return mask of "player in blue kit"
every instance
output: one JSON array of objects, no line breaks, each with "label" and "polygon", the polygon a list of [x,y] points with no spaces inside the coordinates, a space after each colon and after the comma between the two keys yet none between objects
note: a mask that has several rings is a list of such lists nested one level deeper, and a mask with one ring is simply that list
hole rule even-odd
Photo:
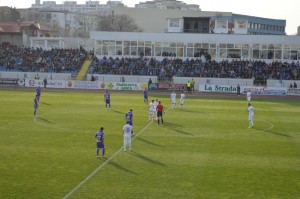
[{"label": "player in blue kit", "polygon": [[148,104],[148,90],[145,88],[143,92],[144,96],[144,103]]},{"label": "player in blue kit", "polygon": [[103,133],[104,128],[102,126],[98,132],[96,132],[95,137],[97,142],[96,145],[96,154],[98,159],[99,157],[99,150],[102,149],[102,158],[105,158],[106,157],[105,154],[104,136],[104,131]]},{"label": "player in blue kit", "polygon": [[36,94],[38,97],[38,101],[40,99],[41,95],[41,87],[39,85],[36,89]]},{"label": "player in blue kit", "polygon": [[104,100],[106,104],[107,105],[105,105],[107,109],[108,107],[111,108],[110,99],[110,94],[106,89],[104,96]]},{"label": "player in blue kit", "polygon": [[36,120],[38,107],[39,107],[39,98],[37,94],[36,97],[34,99],[34,120]]},{"label": "player in blue kit", "polygon": [[[133,111],[131,108],[125,115],[125,119],[126,123],[130,125],[131,126],[133,126]],[[131,134],[133,134],[133,130],[132,129]]]}]

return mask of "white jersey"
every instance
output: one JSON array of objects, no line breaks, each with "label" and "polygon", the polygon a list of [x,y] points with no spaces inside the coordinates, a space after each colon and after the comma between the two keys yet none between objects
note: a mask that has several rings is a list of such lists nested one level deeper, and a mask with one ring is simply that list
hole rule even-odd
[{"label": "white jersey", "polygon": [[247,92],[246,97],[247,95],[247,101],[250,102],[251,100],[251,92]]},{"label": "white jersey", "polygon": [[155,102],[151,102],[149,105],[149,111],[151,112],[155,112],[156,108]]},{"label": "white jersey", "polygon": [[132,127],[131,125],[127,124],[123,126],[124,137],[129,136],[131,137]]},{"label": "white jersey", "polygon": [[174,92],[172,93],[171,94],[171,99],[172,103],[176,103],[176,93]]},{"label": "white jersey", "polygon": [[183,104],[184,103],[185,95],[186,94],[182,93],[180,99],[180,103]]},{"label": "white jersey", "polygon": [[249,106],[247,110],[248,110],[249,113],[249,117],[253,117],[254,115],[255,110],[253,106]]}]

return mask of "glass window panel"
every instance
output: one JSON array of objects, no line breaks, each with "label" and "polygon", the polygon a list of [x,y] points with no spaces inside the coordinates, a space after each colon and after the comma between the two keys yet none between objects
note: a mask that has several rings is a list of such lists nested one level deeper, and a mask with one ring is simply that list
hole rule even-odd
[{"label": "glass window panel", "polygon": [[226,48],[228,46],[225,44],[220,44],[220,48]]},{"label": "glass window panel", "polygon": [[292,47],[289,45],[284,45],[284,49],[290,49]]},{"label": "glass window panel", "polygon": [[157,47],[161,47],[162,45],[162,43],[160,42],[155,42],[155,46]]},{"label": "glass window panel", "polygon": [[162,49],[163,53],[162,51],[162,56],[166,56],[175,57],[176,55],[176,48],[167,47],[163,47],[163,51]]},{"label": "glass window panel", "polygon": [[298,45],[291,45],[291,50],[300,50],[300,46]]},{"label": "glass window panel", "polygon": [[96,44],[101,45],[102,44],[102,40],[98,40],[97,39]]},{"label": "glass window panel", "polygon": [[138,44],[138,46],[144,46],[144,42],[143,41],[139,41]]},{"label": "glass window panel", "polygon": [[269,44],[268,47],[268,49],[274,49],[274,45],[273,44]]},{"label": "glass window panel", "polygon": [[267,59],[268,51],[269,50],[262,50],[261,53],[261,57],[259,58],[263,59]]},{"label": "glass window panel", "polygon": [[281,49],[282,47],[282,45],[281,44],[278,44],[274,45],[274,48],[277,49]]},{"label": "glass window panel", "polygon": [[170,43],[170,47],[176,47],[176,43]]},{"label": "glass window panel", "polygon": [[116,54],[115,51],[115,46],[109,46],[108,50],[108,54],[111,55],[115,55]]},{"label": "glass window panel", "polygon": [[184,43],[177,43],[177,47],[183,47],[184,45]]},{"label": "glass window panel", "polygon": [[234,44],[227,44],[227,48],[234,48]]},{"label": "glass window panel", "polygon": [[242,44],[242,48],[245,49],[249,49],[249,44]]},{"label": "glass window panel", "polygon": [[193,57],[193,48],[187,48],[187,57]]},{"label": "glass window panel", "polygon": [[170,43],[168,42],[163,42],[163,47],[170,47]]},{"label": "glass window panel", "polygon": [[151,41],[146,41],[145,44],[145,46],[151,46]]},{"label": "glass window panel", "polygon": [[138,47],[138,55],[140,56],[144,56],[145,55],[144,48],[145,47]]},{"label": "glass window panel", "polygon": [[130,42],[128,41],[124,41],[124,46],[130,46]]},{"label": "glass window panel", "polygon": [[253,49],[260,49],[260,44],[253,44]]},{"label": "glass window panel", "polygon": [[253,59],[260,59],[260,51],[258,50],[253,50]]},{"label": "glass window panel", "polygon": [[128,47],[124,47],[124,55],[129,56],[130,56],[130,47],[126,46]]},{"label": "glass window panel", "polygon": [[297,60],[297,51],[291,51],[291,59],[293,60]]},{"label": "glass window panel", "polygon": [[189,43],[188,42],[187,47],[193,47],[193,43]]},{"label": "glass window panel", "polygon": [[216,44],[210,44],[210,48],[216,48]]},{"label": "glass window panel", "polygon": [[195,43],[194,47],[197,48],[201,48],[202,46],[202,44],[200,43]]},{"label": "glass window panel", "polygon": [[151,48],[149,47],[145,47],[145,56],[151,56]]},{"label": "glass window panel", "polygon": [[239,58],[237,59],[241,58],[241,50],[237,49],[229,49],[228,48],[227,53],[228,51],[227,58],[236,58],[234,59]]},{"label": "glass window panel", "polygon": [[116,45],[120,45],[118,46],[122,45],[122,41],[116,41]]},{"label": "glass window panel", "polygon": [[243,49],[242,52],[242,58],[244,59],[248,59],[249,57],[249,50],[247,49]]},{"label": "glass window panel", "polygon": [[155,47],[155,56],[161,56],[162,54],[162,52],[161,49],[162,51],[161,47]]},{"label": "glass window panel", "polygon": [[290,51],[288,50],[284,50],[283,53],[283,59],[290,59],[291,58],[290,55]]},{"label": "glass window panel", "polygon": [[132,41],[130,42],[131,46],[137,46],[137,42],[136,41]]},{"label": "glass window panel", "polygon": [[211,60],[212,59],[216,59],[216,49],[210,49]]},{"label": "glass window panel", "polygon": [[102,54],[101,49],[102,48],[96,48],[95,51],[96,56],[97,55],[101,55]]},{"label": "glass window panel", "polygon": [[122,46],[116,46],[116,54],[118,55],[122,55]]},{"label": "glass window panel", "polygon": [[220,49],[220,52],[219,57],[222,58],[227,58],[227,53],[226,49]]},{"label": "glass window panel", "polygon": [[209,44],[207,43],[203,43],[202,46],[203,48],[208,49],[209,48]]},{"label": "glass window panel", "polygon": [[108,55],[108,46],[102,46],[102,54],[104,55]]},{"label": "glass window panel", "polygon": [[131,50],[130,54],[133,56],[136,56],[137,54],[137,47],[132,47],[130,48]]},{"label": "glass window panel", "polygon": [[262,44],[261,47],[263,49],[268,49],[268,45]]},{"label": "glass window panel", "polygon": [[275,59],[281,59],[281,57],[282,51],[280,50],[275,50]]},{"label": "glass window panel", "polygon": [[177,51],[177,57],[182,57],[183,55],[183,48],[178,48]]},{"label": "glass window panel", "polygon": [[242,48],[242,45],[240,44],[235,44],[235,48]]}]

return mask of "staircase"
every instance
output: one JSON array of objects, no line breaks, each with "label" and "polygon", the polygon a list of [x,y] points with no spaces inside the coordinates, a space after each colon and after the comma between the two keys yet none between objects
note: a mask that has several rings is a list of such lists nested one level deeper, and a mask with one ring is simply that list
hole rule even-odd
[{"label": "staircase", "polygon": [[84,80],[86,76],[87,71],[91,63],[91,59],[89,58],[90,59],[86,59],[81,68],[76,77],[76,80]]}]

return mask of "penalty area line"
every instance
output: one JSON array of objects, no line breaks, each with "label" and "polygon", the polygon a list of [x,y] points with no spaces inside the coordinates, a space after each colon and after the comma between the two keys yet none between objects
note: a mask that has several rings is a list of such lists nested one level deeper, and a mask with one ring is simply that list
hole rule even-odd
[{"label": "penalty area line", "polygon": [[[76,186],[76,187],[63,197],[63,199],[67,199],[68,198],[84,184],[91,178],[102,168],[109,162],[117,155],[123,150],[123,146],[110,157],[97,168],[88,176]],[[150,122],[141,130],[140,131],[137,135],[136,135],[131,139],[133,140],[147,129],[153,122],[152,121]]]}]

